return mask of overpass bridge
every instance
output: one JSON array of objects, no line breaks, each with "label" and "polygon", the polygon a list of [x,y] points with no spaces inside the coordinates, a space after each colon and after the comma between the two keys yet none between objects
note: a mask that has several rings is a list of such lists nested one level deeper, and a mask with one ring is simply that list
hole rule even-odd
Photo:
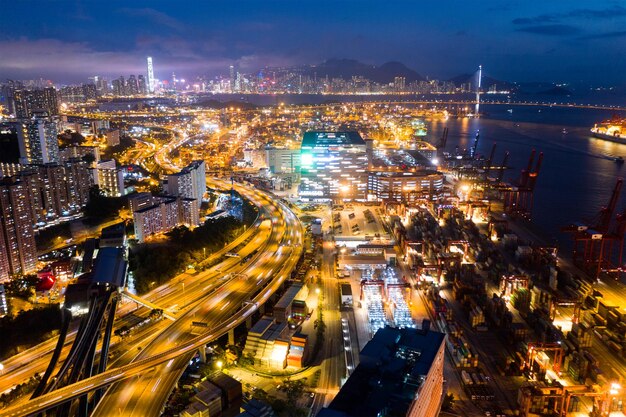
[{"label": "overpass bridge", "polygon": [[167,310],[148,300],[131,293],[126,289],[121,292],[123,296],[136,303],[152,310],[158,309],[162,311],[164,317],[170,320],[175,321],[177,317],[172,313]]},{"label": "overpass bridge", "polygon": [[[185,341],[180,344],[168,345],[162,340],[154,344],[154,349],[144,349],[150,356],[138,358],[135,362],[100,373],[45,393],[25,403],[2,410],[1,416],[17,416],[37,414],[115,383],[134,377],[139,377],[139,381],[147,374],[158,372],[166,372],[174,359],[178,368],[170,376],[182,371],[179,367],[188,362],[179,359],[193,353],[210,342],[228,333],[232,333],[237,326],[249,320],[252,316],[290,276],[302,253],[302,244],[287,247],[287,241],[302,241],[302,228],[297,218],[281,203],[265,198],[264,204],[272,205],[270,212],[273,219],[271,236],[268,240],[268,248],[246,264],[246,275],[233,275],[232,280],[224,284],[223,288],[214,292],[205,300],[200,302],[181,315],[171,326],[171,333]],[[140,396],[139,401],[143,405],[147,402],[157,406],[150,410],[139,409],[136,415],[157,415],[173,386],[171,377],[156,393],[150,392],[149,396]],[[192,321],[198,321],[199,317],[211,324],[206,333],[192,338],[188,331]],[[261,196],[260,192],[236,186],[245,194]],[[96,414],[107,414],[107,408],[97,407]],[[256,275],[262,275],[262,281],[257,285]],[[232,298],[236,295],[238,301],[228,304]],[[215,308],[219,303],[223,303],[221,308]],[[247,280],[245,276],[255,277]]]}]

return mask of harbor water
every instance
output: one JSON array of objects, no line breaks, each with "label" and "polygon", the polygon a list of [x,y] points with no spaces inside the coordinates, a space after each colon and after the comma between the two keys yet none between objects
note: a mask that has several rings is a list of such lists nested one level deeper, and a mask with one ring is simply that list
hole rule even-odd
[{"label": "harbor water", "polygon": [[[459,118],[430,122],[429,137],[435,141],[439,138],[444,127],[450,128],[446,150],[453,153],[456,145],[461,149],[472,146],[476,131],[481,131],[477,152],[488,156],[495,141],[497,147],[494,165],[501,165],[505,150],[510,153],[505,179],[518,180],[522,168],[526,167],[532,149],[544,153],[544,159],[535,189],[532,221],[541,236],[565,249],[571,248],[570,236],[561,232],[562,227],[580,221],[591,221],[608,201],[617,179],[626,176],[626,165],[614,162],[617,156],[626,157],[626,145],[596,139],[592,137],[589,129],[596,123],[611,117],[611,111],[556,107],[485,105],[480,109],[485,114],[479,119]],[[626,207],[626,190],[624,190],[617,207],[618,212]]]}]

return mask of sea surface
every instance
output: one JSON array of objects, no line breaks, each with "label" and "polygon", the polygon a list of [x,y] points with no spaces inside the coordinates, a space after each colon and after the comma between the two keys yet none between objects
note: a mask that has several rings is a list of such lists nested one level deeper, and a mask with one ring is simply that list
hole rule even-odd
[{"label": "sea surface", "polygon": [[[532,220],[535,227],[543,237],[566,250],[571,249],[571,236],[561,232],[562,227],[580,221],[591,221],[608,202],[617,179],[626,176],[626,164],[618,164],[613,159],[618,156],[626,157],[626,145],[614,143],[593,138],[589,129],[596,123],[611,117],[614,113],[606,111],[572,108],[486,105],[481,108],[485,115],[479,119],[450,119],[446,121],[435,121],[430,123],[429,138],[439,138],[444,127],[449,127],[449,135],[446,149],[453,152],[457,144],[461,149],[471,146],[476,132],[481,131],[477,152],[488,156],[495,141],[497,146],[494,164],[501,164],[505,150],[510,152],[508,166],[512,167],[505,174],[505,179],[513,181],[519,178],[521,169],[526,167],[532,150],[536,149],[535,166],[539,151],[544,153],[543,163],[536,184]],[[626,208],[626,188],[625,186],[617,207],[618,211]]]},{"label": "sea surface", "polygon": [[[607,110],[542,106],[482,105],[481,109],[482,117],[477,119],[461,118],[427,122],[429,128],[427,140],[436,143],[445,127],[450,128],[446,150],[452,153],[457,145],[462,149],[472,146],[476,132],[481,131],[477,152],[486,155],[490,154],[493,143],[498,143],[494,164],[501,164],[505,150],[511,153],[505,178],[512,181],[518,178],[522,168],[526,166],[532,149],[544,153],[544,160],[536,184],[532,217],[533,228],[543,237],[568,252],[571,247],[571,236],[561,232],[561,227],[581,221],[591,221],[608,202],[617,179],[626,176],[626,164],[619,164],[614,161],[614,157],[621,156],[626,160],[626,145],[618,144],[593,138],[589,131],[594,124],[610,118],[615,112]],[[383,99],[378,96],[263,95],[219,95],[214,97],[220,101],[239,100],[261,105],[319,103],[334,101],[370,101]],[[626,97],[618,97],[613,94],[604,96],[596,95],[582,98],[577,102],[613,105],[626,105]],[[617,211],[626,210],[626,184],[617,207]],[[534,97],[532,101],[545,98]],[[626,114],[616,113],[623,118]],[[566,97],[557,101],[567,101]]]}]

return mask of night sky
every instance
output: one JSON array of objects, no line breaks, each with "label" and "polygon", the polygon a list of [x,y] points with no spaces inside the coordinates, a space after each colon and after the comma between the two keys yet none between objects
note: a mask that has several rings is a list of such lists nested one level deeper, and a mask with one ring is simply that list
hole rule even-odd
[{"label": "night sky", "polygon": [[393,60],[400,61],[422,74],[441,79],[474,71],[478,64],[483,64],[487,75],[509,81],[547,81],[609,85],[626,85],[626,1],[578,0],[508,1],[504,0],[388,1],[349,0],[321,1],[215,1],[205,0],[183,1],[22,1],[0,0],[0,79],[48,78],[58,82],[83,82],[90,75],[115,76],[145,72],[145,56],[153,55],[157,78],[170,78],[173,70],[180,77],[226,74],[230,65],[235,63],[243,72],[267,66],[319,63],[329,58],[351,58],[377,65]]}]

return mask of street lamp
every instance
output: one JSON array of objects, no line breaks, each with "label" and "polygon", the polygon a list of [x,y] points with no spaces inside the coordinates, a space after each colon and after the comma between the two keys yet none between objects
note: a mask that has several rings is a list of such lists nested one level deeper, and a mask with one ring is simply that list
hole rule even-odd
[{"label": "street lamp", "polygon": [[0,374],[3,374],[4,368],[4,366],[1,362],[0,364]]}]

